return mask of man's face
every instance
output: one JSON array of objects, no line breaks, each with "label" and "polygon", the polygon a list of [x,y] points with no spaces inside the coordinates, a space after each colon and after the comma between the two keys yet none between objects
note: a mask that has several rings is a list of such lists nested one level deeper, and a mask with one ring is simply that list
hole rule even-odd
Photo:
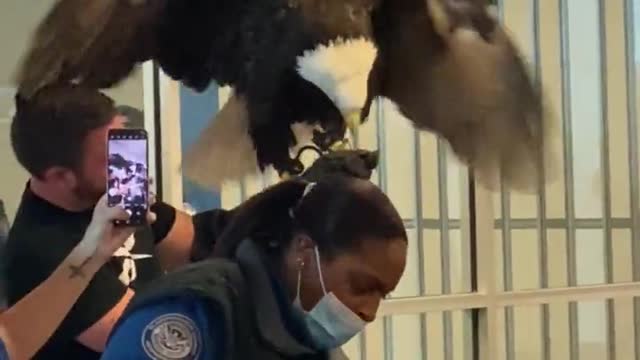
[{"label": "man's face", "polygon": [[85,141],[84,148],[85,155],[83,159],[82,168],[79,174],[76,174],[77,178],[77,184],[74,190],[76,196],[83,200],[96,201],[105,193],[107,181],[107,151],[108,131],[111,129],[117,129],[124,128],[126,118],[117,114],[108,125],[91,132]]}]

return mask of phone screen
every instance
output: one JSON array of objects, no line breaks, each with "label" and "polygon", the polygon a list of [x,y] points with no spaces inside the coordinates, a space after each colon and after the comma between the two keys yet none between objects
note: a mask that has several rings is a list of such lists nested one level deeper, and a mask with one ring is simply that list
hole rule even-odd
[{"label": "phone screen", "polygon": [[111,129],[108,136],[107,195],[109,206],[122,206],[130,216],[129,221],[115,221],[119,225],[140,225],[146,223],[146,215],[149,207],[148,190],[148,138],[145,130],[139,129]]}]

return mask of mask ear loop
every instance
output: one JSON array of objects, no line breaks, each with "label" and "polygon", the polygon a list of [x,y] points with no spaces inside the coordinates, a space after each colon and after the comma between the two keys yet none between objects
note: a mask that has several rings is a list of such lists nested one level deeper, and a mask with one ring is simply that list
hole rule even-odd
[{"label": "mask ear loop", "polygon": [[296,300],[298,303],[302,300],[300,298],[301,282],[301,276],[302,270],[304,266],[304,259],[303,261],[300,257],[298,260],[299,266],[298,265],[297,283]]},{"label": "mask ear loop", "polygon": [[315,251],[317,268],[318,270],[320,281],[322,288],[323,291],[326,296],[327,293],[326,288],[324,283],[322,271],[321,267],[319,251],[317,245],[314,249]]}]

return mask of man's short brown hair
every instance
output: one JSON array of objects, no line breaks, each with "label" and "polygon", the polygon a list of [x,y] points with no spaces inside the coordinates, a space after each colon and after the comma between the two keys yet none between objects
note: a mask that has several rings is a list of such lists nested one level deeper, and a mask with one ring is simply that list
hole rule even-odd
[{"label": "man's short brown hair", "polygon": [[63,86],[51,86],[43,89],[29,99],[22,98],[19,94],[15,96],[16,110],[11,126],[11,141],[13,150],[19,163],[33,176],[42,177],[47,170],[55,166],[65,167],[75,171],[80,169],[85,151],[84,147],[85,141],[92,131],[105,126],[110,123],[116,113],[113,100],[96,89],[88,88],[76,85],[67,85]]}]

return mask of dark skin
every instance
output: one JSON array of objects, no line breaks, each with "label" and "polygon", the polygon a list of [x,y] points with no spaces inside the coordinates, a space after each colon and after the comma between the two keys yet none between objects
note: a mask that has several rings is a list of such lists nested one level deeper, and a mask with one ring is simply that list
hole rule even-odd
[{"label": "dark skin", "polygon": [[[369,239],[362,241],[363,248],[341,252],[330,259],[326,255],[320,254],[322,273],[327,292],[332,292],[349,308],[362,319],[367,322],[374,322],[381,301],[391,292],[395,289],[400,280],[406,265],[407,247],[407,240],[400,238],[395,239]],[[315,256],[315,243],[307,236],[299,233],[294,239],[285,256],[285,270],[287,285],[292,302],[296,298],[298,274],[301,270],[301,279],[300,294],[302,306],[307,311],[311,310],[324,295],[321,284]]]}]

